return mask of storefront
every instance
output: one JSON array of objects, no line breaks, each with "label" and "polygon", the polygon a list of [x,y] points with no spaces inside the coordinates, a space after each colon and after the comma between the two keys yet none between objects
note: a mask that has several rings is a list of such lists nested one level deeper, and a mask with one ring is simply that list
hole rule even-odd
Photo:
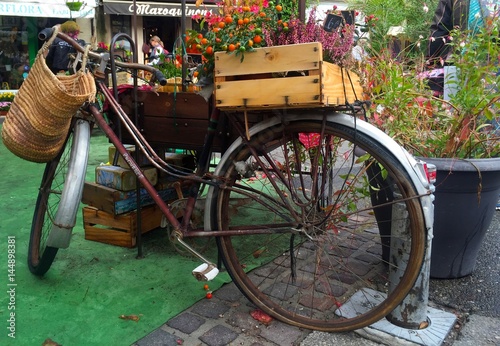
[{"label": "storefront", "polygon": [[[133,38],[137,37],[137,44],[139,52],[143,43],[148,43],[151,36],[158,36],[164,42],[164,47],[169,51],[174,51],[175,47],[180,46],[180,42],[182,9],[180,0],[176,0],[168,2],[152,1],[147,2],[141,1],[136,1],[136,11],[137,25],[136,23],[137,32],[134,32],[131,21],[134,13],[133,1],[129,0],[103,0],[104,13],[109,21],[110,34],[109,41],[113,35],[119,32],[123,32],[128,34]],[[188,30],[197,25],[190,19],[194,14],[202,15],[216,10],[215,0],[204,1],[204,4],[198,7],[191,1],[187,1],[185,8],[186,21],[185,25]],[[138,61],[143,61],[144,57],[141,53]]]},{"label": "storefront", "polygon": [[85,35],[84,39],[89,40],[93,31],[91,21],[95,14],[96,0],[86,0],[83,7],[78,11],[70,11],[65,0],[46,0],[42,3],[16,0],[12,0],[8,2],[0,2],[0,89],[18,89],[28,74],[31,65],[41,44],[37,37],[40,30],[65,21],[71,18],[77,20]]}]

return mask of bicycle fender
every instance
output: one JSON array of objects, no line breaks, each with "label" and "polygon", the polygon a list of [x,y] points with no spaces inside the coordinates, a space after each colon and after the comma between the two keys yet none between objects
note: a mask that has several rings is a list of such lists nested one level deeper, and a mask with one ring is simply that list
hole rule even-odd
[{"label": "bicycle fender", "polygon": [[[428,181],[423,168],[424,163],[416,159],[406,150],[402,147],[389,136],[381,130],[365,121],[348,114],[335,112],[331,112],[327,117],[327,122],[336,123],[354,129],[375,140],[392,153],[405,169],[413,184],[416,190],[417,194],[422,195],[420,201],[424,212],[426,227],[429,232],[429,236],[432,237],[432,229],[434,214],[433,197],[432,193],[434,188]],[[320,112],[314,113],[314,111],[305,113],[287,113],[286,118],[287,122],[310,120],[322,121],[324,116],[324,112]],[[212,202],[215,197],[215,186],[211,186],[208,191],[206,198],[206,208],[204,218],[204,226],[205,230],[211,230],[210,219],[212,206]],[[249,129],[250,137],[267,128],[281,123],[282,119],[278,117],[269,118],[255,125]],[[221,170],[232,151],[236,150],[242,143],[242,139],[238,138],[231,144],[222,157],[214,172],[215,176],[220,175]]]},{"label": "bicycle fender", "polygon": [[82,120],[77,120],[74,126],[74,135],[67,174],[65,179],[63,191],[57,212],[53,222],[52,228],[47,239],[46,245],[51,247],[62,248],[67,248],[70,243],[73,228],[76,222],[76,216],[82,196],[87,165],[90,141],[90,125],[88,121]]}]

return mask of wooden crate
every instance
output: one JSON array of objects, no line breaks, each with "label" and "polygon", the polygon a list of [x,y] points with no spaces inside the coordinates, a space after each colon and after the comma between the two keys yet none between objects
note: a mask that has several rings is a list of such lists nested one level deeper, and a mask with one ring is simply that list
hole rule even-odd
[{"label": "wooden crate", "polygon": [[[131,168],[127,169],[122,167],[109,165],[101,165],[96,167],[95,173],[96,183],[122,191],[131,191],[136,189],[137,183],[137,179],[135,174]],[[156,167],[142,167],[141,170],[144,175],[152,185],[156,185],[158,181],[158,173]]]},{"label": "wooden crate", "polygon": [[348,72],[336,65],[322,61],[322,48],[320,42],[258,48],[253,52],[246,52],[242,61],[240,56],[223,52],[215,52],[215,97],[216,107],[225,110],[258,109],[325,107],[343,105],[347,102],[351,103],[358,99],[362,99],[362,89],[358,76],[352,72]]},{"label": "wooden crate", "polygon": [[[86,240],[96,241],[108,244],[126,247],[135,247],[136,243],[137,229],[137,211],[133,211],[122,215],[116,215],[102,211],[96,208],[87,206],[82,209],[83,213],[83,220]],[[159,227],[161,223],[162,213],[156,205],[141,208],[141,214],[142,234],[146,233],[154,229]]]},{"label": "wooden crate", "polygon": [[[200,95],[190,92],[179,92],[173,93],[163,92],[157,93],[145,91],[137,91],[137,98],[139,117],[138,121],[141,132],[151,145],[158,147],[197,150],[202,149],[209,124],[211,109],[211,99],[207,101]],[[218,126],[214,142],[214,151],[220,151],[229,145],[229,136],[226,123],[223,119],[219,119]],[[134,104],[132,91],[126,91],[119,96],[123,110],[132,118]],[[123,128],[122,132],[124,141],[128,143],[133,143],[127,131]]]},{"label": "wooden crate", "polygon": [[[137,203],[136,190],[126,192],[115,189],[91,182],[85,182],[82,197],[82,203],[89,205],[98,209],[114,215],[124,214],[133,210],[137,209]],[[179,194],[186,195],[188,190],[185,188],[179,191],[179,187],[176,187],[175,182],[171,181],[170,182],[165,180],[160,181],[157,185],[158,194],[166,203],[179,198]],[[144,188],[140,188],[140,199],[142,207],[155,204],[153,200],[147,191]]]}]

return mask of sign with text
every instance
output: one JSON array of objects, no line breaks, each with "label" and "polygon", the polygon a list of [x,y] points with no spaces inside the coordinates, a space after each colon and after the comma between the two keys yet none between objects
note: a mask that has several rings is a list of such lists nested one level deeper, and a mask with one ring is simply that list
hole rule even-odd
[{"label": "sign with text", "polygon": [[70,11],[68,7],[62,1],[57,4],[21,2],[0,2],[0,16],[12,16],[56,18],[94,18],[95,14],[95,9],[89,5],[85,5],[80,11]]},{"label": "sign with text", "polygon": [[330,13],[328,13],[324,21],[323,25],[323,29],[328,32],[332,32],[342,25],[344,20],[342,16]]},{"label": "sign with text", "polygon": [[[136,14],[142,16],[155,16],[159,17],[163,16],[172,17],[182,17],[181,3],[141,2],[136,1]],[[128,1],[104,1],[104,13],[107,14],[133,15],[134,11],[134,6],[132,2]],[[194,4],[186,4],[186,17],[189,18],[195,15],[200,15],[202,16],[208,13],[212,13],[216,9],[216,5],[202,5],[198,7]]]}]

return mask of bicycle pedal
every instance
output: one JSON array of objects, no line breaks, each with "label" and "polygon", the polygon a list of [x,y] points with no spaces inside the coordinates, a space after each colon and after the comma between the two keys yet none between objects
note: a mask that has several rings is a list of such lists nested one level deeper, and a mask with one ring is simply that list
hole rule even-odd
[{"label": "bicycle pedal", "polygon": [[210,281],[215,278],[218,274],[219,270],[214,264],[210,264],[204,263],[194,269],[192,273],[195,278],[199,281]]}]

